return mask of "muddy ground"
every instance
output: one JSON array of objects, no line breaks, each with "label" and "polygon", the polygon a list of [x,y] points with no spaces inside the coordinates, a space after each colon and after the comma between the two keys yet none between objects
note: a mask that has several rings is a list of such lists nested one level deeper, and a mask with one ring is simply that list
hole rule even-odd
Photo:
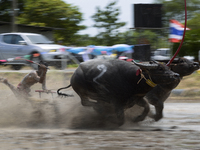
[{"label": "muddy ground", "polygon": [[[68,149],[73,150],[91,149],[108,150],[119,150],[126,149],[143,150],[148,149],[152,150],[185,149],[200,149],[200,108],[200,100],[179,100],[177,101],[168,99],[165,104],[164,113],[164,118],[158,122],[155,122],[151,119],[147,117],[144,122],[136,123],[131,122],[131,119],[135,117],[141,110],[135,107],[126,111],[126,121],[123,126],[119,127],[105,119],[105,117],[99,115],[91,108],[81,106],[79,97],[70,88],[67,92],[75,95],[74,97],[66,98],[60,98],[55,95],[52,98],[51,94],[42,94],[42,98],[34,91],[42,88],[39,84],[32,87],[32,96],[31,100],[23,99],[17,99],[7,86],[0,83],[0,149],[5,150],[49,150],[53,149],[58,150],[64,150]],[[60,87],[65,86],[69,83],[70,74],[57,75],[53,74],[49,75],[47,81],[47,87],[53,91]],[[13,75],[15,78],[10,81],[16,85],[24,75]],[[2,76],[6,76],[4,73]]]}]

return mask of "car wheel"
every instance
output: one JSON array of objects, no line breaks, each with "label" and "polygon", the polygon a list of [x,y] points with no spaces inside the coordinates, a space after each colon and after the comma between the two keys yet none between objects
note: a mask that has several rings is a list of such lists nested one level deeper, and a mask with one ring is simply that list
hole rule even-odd
[{"label": "car wheel", "polygon": [[31,55],[30,60],[34,62],[36,62],[34,63],[30,63],[30,66],[35,70],[39,69],[38,68],[38,66],[39,65],[35,64],[36,63],[40,64],[38,63],[43,60],[42,59],[42,58],[39,54],[38,56],[36,55],[40,53],[34,53],[32,54]]},{"label": "car wheel", "polygon": [[60,69],[61,70],[66,68],[67,61],[66,63],[66,61],[62,61],[63,60],[61,58],[57,57],[56,57],[53,59],[61,60],[61,61],[54,61],[54,66],[56,69]]},{"label": "car wheel", "polygon": [[22,67],[22,65],[12,65],[12,68],[15,70],[20,70]]},{"label": "car wheel", "polygon": [[[62,61],[55,61],[54,65],[56,69],[62,69]],[[58,58],[57,57],[57,59],[58,59]],[[59,57],[59,59],[60,59],[60,58]]]}]

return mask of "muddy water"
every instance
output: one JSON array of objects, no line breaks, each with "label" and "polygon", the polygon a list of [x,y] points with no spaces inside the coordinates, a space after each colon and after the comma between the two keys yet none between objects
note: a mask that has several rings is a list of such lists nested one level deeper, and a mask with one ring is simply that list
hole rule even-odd
[{"label": "muddy water", "polygon": [[142,122],[137,124],[131,123],[130,118],[135,116],[140,111],[135,108],[131,111],[131,115],[127,110],[126,115],[127,115],[126,122],[123,126],[117,127],[95,112],[92,108],[82,107],[79,98],[76,96],[72,98],[62,98],[54,97],[53,100],[49,94],[41,99],[37,98],[33,98],[32,100],[21,100],[17,99],[11,94],[2,91],[1,95],[0,108],[0,149],[5,150],[49,150],[53,149],[58,150],[90,150],[98,149],[101,150],[120,150],[124,149],[131,150],[143,150],[150,149],[154,150],[183,149],[200,149],[200,102],[176,102],[170,101],[165,104],[164,113],[164,118],[158,122],[154,122],[149,118]]},{"label": "muddy water", "polygon": [[174,128],[177,128],[177,130],[194,130],[199,132],[200,130],[200,103],[193,103],[195,102],[189,103],[184,102],[182,103],[167,103],[165,104],[164,117],[162,120],[155,124],[162,128],[166,127],[167,128],[174,126]]}]

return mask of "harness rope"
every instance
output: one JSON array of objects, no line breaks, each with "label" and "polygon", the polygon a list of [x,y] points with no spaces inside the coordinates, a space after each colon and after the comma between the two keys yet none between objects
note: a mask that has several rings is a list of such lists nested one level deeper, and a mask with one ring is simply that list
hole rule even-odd
[{"label": "harness rope", "polygon": [[[142,69],[141,71],[140,75],[141,73],[141,77],[140,80],[136,83],[139,84],[142,79],[145,79],[146,82],[149,86],[154,87],[158,84],[155,84],[152,80],[150,76],[148,77],[151,79],[146,79],[146,78],[142,72]],[[148,75],[149,75],[149,74],[148,73]]]}]

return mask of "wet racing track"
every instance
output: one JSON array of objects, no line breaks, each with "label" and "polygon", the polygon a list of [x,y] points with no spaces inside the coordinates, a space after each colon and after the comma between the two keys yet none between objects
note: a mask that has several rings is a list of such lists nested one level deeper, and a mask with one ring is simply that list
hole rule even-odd
[{"label": "wet racing track", "polygon": [[[90,108],[81,108],[73,110],[73,114],[79,110],[79,114],[70,118],[70,120],[75,121],[69,126],[62,125],[68,122],[61,122],[65,119],[69,119],[67,116],[61,117],[64,114],[60,114],[61,120],[57,119],[58,124],[54,126],[50,126],[51,122],[47,122],[40,126],[30,126],[30,124],[26,126],[18,124],[10,127],[2,127],[0,130],[0,149],[7,150],[52,150],[91,150],[120,150],[124,149],[131,150],[158,150],[179,149],[183,150],[192,149],[200,149],[200,103],[196,102],[177,102],[165,102],[164,118],[158,122],[154,122],[149,118],[142,122],[137,124],[127,122],[119,128],[113,127],[106,128],[95,125],[90,125],[103,120]],[[60,112],[67,113],[72,112],[71,110],[67,112],[62,111],[61,106],[57,106],[60,107]]]}]

